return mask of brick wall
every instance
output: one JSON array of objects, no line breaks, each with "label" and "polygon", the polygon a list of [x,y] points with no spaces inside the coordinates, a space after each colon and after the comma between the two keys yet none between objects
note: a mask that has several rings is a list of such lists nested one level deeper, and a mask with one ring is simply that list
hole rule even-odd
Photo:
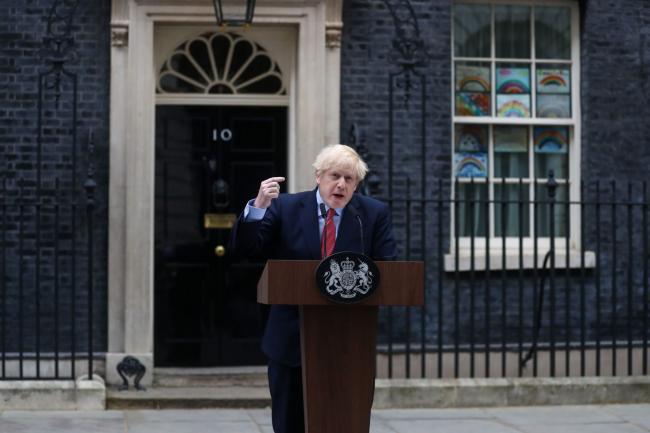
[{"label": "brick wall", "polygon": [[649,180],[647,166],[650,161],[650,148],[648,141],[650,130],[650,112],[647,104],[650,88],[650,3],[645,1],[627,0],[612,2],[601,0],[588,0],[583,7],[581,39],[582,92],[582,153],[582,175],[584,179],[615,179],[619,181]]},{"label": "brick wall", "polygon": [[[84,187],[88,165],[88,137],[92,131],[95,141],[96,195],[93,280],[94,288],[94,350],[106,350],[107,189],[108,173],[109,41],[110,1],[79,2],[73,17],[71,30],[74,52],[66,54],[63,75],[48,74],[52,67],[42,41],[47,34],[48,17],[54,1],[11,0],[0,3],[0,172],[7,188],[0,195],[3,244],[0,250],[0,263],[4,263],[3,298],[0,308],[5,310],[3,335],[7,351],[16,351],[22,335],[22,350],[33,351],[39,329],[41,350],[52,351],[56,334],[53,327],[58,323],[59,348],[67,352],[71,347],[71,305],[75,303],[76,350],[87,348],[87,267],[86,204]],[[65,16],[69,8],[57,1],[57,12]],[[59,23],[52,28],[57,32],[64,27]],[[37,308],[41,313],[37,324]],[[77,119],[74,123],[75,102]]]},{"label": "brick wall", "polygon": [[[389,5],[379,0],[345,0],[343,12],[341,134],[345,142],[352,124],[357,124],[361,140],[369,150],[369,164],[381,178],[381,195],[405,196],[408,186],[412,195],[424,195],[436,197],[438,180],[451,177],[451,1],[411,1],[427,54],[427,64],[414,68],[408,106],[405,101],[405,81],[393,43],[396,32]],[[581,36],[582,180],[615,179],[619,182],[649,180],[646,168],[650,162],[648,91],[650,87],[650,2],[590,0],[581,3]],[[79,251],[76,278],[79,289],[74,300],[81,311],[77,329],[85,329],[85,205],[82,184],[86,171],[88,131],[94,131],[98,182],[95,241],[95,349],[106,348],[106,304],[108,144],[109,32],[110,1],[103,0],[95,2],[79,2],[72,29],[77,56],[65,62],[67,70],[78,77],[76,134],[77,140],[76,187],[72,183],[71,118],[72,89],[69,81],[64,81],[59,106],[49,90],[43,98],[41,186],[42,197],[53,197],[58,193],[79,203],[78,220],[62,222],[61,230],[67,233],[68,250],[74,237]],[[8,345],[15,347],[18,322],[18,263],[16,257],[20,216],[18,196],[33,204],[37,186],[38,74],[50,67],[41,51],[51,1],[11,0],[0,3],[0,165],[8,190],[2,194],[5,202],[0,218],[5,218],[5,290],[7,311],[5,329]],[[432,306],[437,301],[435,265],[439,258],[438,245],[446,253],[449,239],[437,236],[437,220],[433,208],[412,207],[408,225],[405,209],[396,203],[395,224],[403,255],[426,259],[429,264],[428,299]],[[48,229],[41,229],[41,248],[35,248],[36,207],[25,206],[23,228],[33,233],[24,245],[24,297],[35,299],[34,284],[37,257],[42,278],[54,278],[53,212],[40,215]],[[72,303],[70,257],[63,254],[60,264],[59,314],[65,315]],[[45,285],[41,308],[46,311],[41,327],[50,332],[53,319],[54,284]],[[626,262],[619,263],[620,271],[611,271],[611,255],[602,254],[602,271],[624,275]],[[427,333],[431,335],[437,330],[437,314],[432,308],[427,315]],[[33,345],[34,320],[23,321],[28,346]],[[625,224],[621,224],[618,249],[625,249]],[[22,313],[32,319],[36,306],[32,301]],[[403,333],[404,314],[392,324]],[[393,124],[388,121],[392,90]],[[391,139],[393,144],[392,166],[388,165]],[[448,217],[442,216],[445,234],[449,225]],[[78,348],[84,347],[85,336],[79,335]],[[463,296],[465,300],[470,290],[465,281]],[[450,326],[444,333],[450,338],[455,331]],[[445,304],[445,312],[453,309],[453,304]],[[611,295],[604,287],[603,299]],[[61,219],[70,216],[61,209]],[[511,285],[516,281],[513,275],[508,276]],[[446,274],[445,287],[452,283]],[[603,224],[612,223],[604,216]],[[59,178],[59,189],[53,179]]]},{"label": "brick wall", "polygon": [[[396,31],[389,9],[383,1],[349,0],[344,3],[343,17],[341,109],[343,141],[347,139],[350,125],[356,124],[368,150],[370,166],[381,179],[381,196],[405,197],[407,178],[411,184],[411,195],[420,196],[423,164],[425,175],[425,197],[435,198],[439,192],[438,180],[450,181],[451,171],[451,1],[411,2],[428,55],[428,64],[414,69],[427,79],[423,99],[420,88],[413,90],[409,110],[396,103],[393,107],[393,141],[392,184],[389,158],[390,88],[396,101],[404,94],[403,86],[390,83],[390,74],[401,70],[390,58]],[[641,181],[650,181],[647,169],[650,159],[648,92],[650,87],[648,63],[650,56],[649,3],[635,0],[619,1],[590,0],[581,2],[581,36],[582,180],[589,182],[602,180],[604,189],[614,178],[618,184],[617,197],[627,196],[627,181],[637,182],[633,189],[632,199],[640,201]],[[449,213],[442,214],[443,235],[438,237],[438,216],[433,205],[424,208],[415,203],[407,217],[405,207],[396,200],[393,215],[402,258],[425,259],[428,267],[426,328],[427,342],[433,343],[438,331],[438,301],[442,292],[443,332],[445,343],[453,342],[456,337],[467,343],[470,332],[469,301],[475,295],[477,312],[475,327],[479,341],[485,341],[485,311],[491,311],[492,341],[518,340],[518,278],[523,278],[524,318],[524,338],[530,338],[532,326],[533,275],[529,272],[492,273],[490,299],[484,299],[485,274],[477,273],[473,284],[467,272],[459,274],[459,328],[455,326],[455,286],[453,273],[443,273],[442,291],[438,292],[438,258],[449,249]],[[635,297],[643,290],[642,274],[641,213],[638,207],[632,214],[632,225],[627,224],[627,210],[621,206],[617,210],[618,225],[612,234],[612,211],[604,208],[600,226],[596,228],[593,208],[586,208],[586,246],[595,252],[597,237],[602,239],[599,266],[602,283],[598,297],[591,271],[587,271],[588,282],[585,289],[588,339],[598,332],[605,339],[627,337],[627,323],[633,323],[634,337],[640,336],[639,319],[643,313],[641,305],[628,306],[626,295],[629,280]],[[564,323],[566,309],[580,304],[580,273],[560,271],[556,286],[557,323]],[[394,309],[392,323],[383,315],[380,325],[384,338],[392,326],[394,337],[405,339],[407,318],[404,311]],[[411,313],[411,340],[419,341],[420,311]],[[542,338],[547,340],[549,329],[548,279]],[[618,324],[612,325],[612,288],[616,283]],[[596,299],[601,300],[600,325],[596,330]],[[573,315],[569,320],[574,340],[579,323]],[[502,326],[501,313],[505,296],[507,326]],[[588,188],[585,199],[596,199],[594,188]],[[423,110],[426,128],[422,134],[421,119]],[[630,234],[633,240],[632,255],[628,250]],[[446,186],[441,195],[448,198],[450,190]],[[564,338],[563,330],[558,329],[556,338]],[[408,14],[402,2],[402,18]],[[423,227],[426,239],[422,242]]]}]

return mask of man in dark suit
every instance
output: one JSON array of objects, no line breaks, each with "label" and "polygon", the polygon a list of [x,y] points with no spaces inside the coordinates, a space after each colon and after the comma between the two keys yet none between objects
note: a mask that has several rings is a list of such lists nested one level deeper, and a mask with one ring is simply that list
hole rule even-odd
[{"label": "man in dark suit", "polygon": [[[249,202],[234,228],[231,247],[236,255],[274,259],[319,259],[340,251],[352,251],[364,253],[376,260],[395,260],[396,246],[393,236],[389,208],[384,203],[355,193],[356,188],[366,175],[367,166],[354,149],[344,145],[329,145],[322,150],[314,163],[317,187],[313,190],[294,194],[279,194],[282,177],[272,177],[261,182],[257,197]],[[271,395],[273,428],[276,433],[304,433],[304,429],[298,307],[292,306],[272,306],[262,342],[262,349],[269,358],[268,376]],[[363,242],[361,238],[361,226],[363,230]]]}]

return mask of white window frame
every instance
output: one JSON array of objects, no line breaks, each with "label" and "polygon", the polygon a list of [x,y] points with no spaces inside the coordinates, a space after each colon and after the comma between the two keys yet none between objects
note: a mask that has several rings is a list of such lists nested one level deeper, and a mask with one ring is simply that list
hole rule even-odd
[{"label": "white window frame", "polygon": [[[490,57],[455,57],[455,35],[452,12],[451,43],[451,87],[452,115],[451,152],[453,165],[455,126],[459,124],[480,124],[489,126],[488,179],[474,178],[476,184],[489,182],[488,194],[489,200],[494,200],[494,185],[501,183],[494,181],[494,156],[493,125],[524,125],[529,127],[529,135],[535,126],[567,126],[569,130],[568,179],[557,182],[561,185],[568,183],[569,201],[580,201],[581,122],[580,85],[580,38],[579,3],[574,0],[458,0],[454,4],[479,4],[491,6],[491,20]],[[544,118],[501,118],[496,116],[496,86],[494,65],[498,62],[530,64],[531,100],[531,111],[536,105],[536,65],[545,63],[558,64],[571,64],[571,117],[566,119]],[[568,7],[571,12],[571,57],[567,60],[539,60],[535,58],[535,31],[534,10],[531,6],[531,53],[528,59],[497,58],[495,54],[495,22],[494,5],[539,6],[557,6]],[[490,92],[491,116],[457,116],[455,108],[456,102],[455,66],[457,61],[491,63],[491,81]],[[445,256],[445,270],[456,270],[456,250],[459,252],[459,270],[470,269],[472,238],[463,236],[458,239],[460,245],[456,248],[455,223],[455,210],[452,203],[450,223],[450,253]],[[569,267],[581,266],[580,238],[580,206],[571,205],[569,215]],[[490,269],[499,269],[503,267],[503,238],[495,235],[494,217],[496,204],[491,204],[489,216],[490,224],[489,243]],[[535,241],[533,237],[533,205],[529,204],[529,236],[523,238],[524,268],[535,267]],[[506,237],[506,267],[513,270],[519,267],[520,246],[518,237]],[[486,238],[477,236],[473,239],[476,270],[485,269],[486,255]],[[566,236],[555,237],[556,267],[566,267]],[[537,266],[541,267],[544,256],[551,246],[550,237],[537,237]],[[534,149],[529,148],[529,171],[528,182],[530,198],[534,197],[535,170],[534,159]],[[596,261],[593,252],[585,252],[586,267],[592,267]],[[452,197],[455,197],[455,167],[452,167]],[[518,184],[519,178],[506,178],[506,184]],[[471,178],[458,178],[459,183],[470,183]],[[545,181],[538,180],[538,185],[543,185]]]}]

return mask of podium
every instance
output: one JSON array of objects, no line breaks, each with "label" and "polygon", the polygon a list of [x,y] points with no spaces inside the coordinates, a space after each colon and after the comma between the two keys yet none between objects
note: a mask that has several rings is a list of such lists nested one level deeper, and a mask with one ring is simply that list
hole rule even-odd
[{"label": "podium", "polygon": [[297,305],[300,309],[300,324],[304,410],[306,433],[369,433],[370,415],[374,391],[377,316],[379,306],[411,306],[424,305],[424,268],[422,262],[376,262],[381,275],[380,283],[372,295],[354,304],[337,304],[324,297],[316,286],[315,273],[320,262],[313,260],[268,260],[258,284],[257,299],[259,303],[270,305]]}]

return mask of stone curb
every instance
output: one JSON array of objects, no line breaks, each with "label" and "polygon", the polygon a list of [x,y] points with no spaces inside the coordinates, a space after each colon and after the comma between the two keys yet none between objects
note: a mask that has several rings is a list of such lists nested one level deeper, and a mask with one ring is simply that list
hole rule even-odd
[{"label": "stone curb", "polygon": [[609,377],[561,378],[449,379],[438,380],[428,379],[377,379],[373,407],[377,409],[400,408],[450,408],[473,407],[519,406],[641,403],[650,403],[650,377],[640,376],[631,377]]},{"label": "stone curb", "polygon": [[[615,404],[650,403],[650,377],[634,376],[630,377],[542,378],[446,379],[377,379],[373,409],[493,407],[514,406]],[[80,380],[75,383],[71,381],[0,381],[0,410],[102,410],[108,407],[113,409],[158,408],[204,408],[215,407],[242,408],[265,407],[270,405],[267,388],[254,387],[203,389],[198,388],[173,389],[153,389],[148,392],[127,391],[127,395],[106,389],[103,383],[97,380]]]},{"label": "stone curb", "polygon": [[102,380],[79,380],[75,382],[70,380],[24,381],[0,381],[0,410],[4,411],[11,410],[104,410],[106,406],[106,389]]}]

